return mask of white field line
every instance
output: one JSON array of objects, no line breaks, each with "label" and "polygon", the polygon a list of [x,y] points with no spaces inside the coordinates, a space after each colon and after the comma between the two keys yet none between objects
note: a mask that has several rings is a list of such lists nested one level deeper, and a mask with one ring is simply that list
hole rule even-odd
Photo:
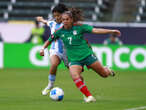
[{"label": "white field line", "polygon": [[144,110],[145,109],[146,110],[146,106],[143,106],[135,108],[124,109],[127,110]]}]

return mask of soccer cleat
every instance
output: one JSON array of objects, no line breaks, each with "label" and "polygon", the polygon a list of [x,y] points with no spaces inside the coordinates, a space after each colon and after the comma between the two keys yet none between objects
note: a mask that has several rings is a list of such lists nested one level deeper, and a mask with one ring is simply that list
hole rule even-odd
[{"label": "soccer cleat", "polygon": [[48,95],[48,94],[50,91],[52,87],[50,89],[48,86],[42,91],[42,95]]},{"label": "soccer cleat", "polygon": [[114,77],[115,76],[115,72],[114,71],[110,69],[111,68],[107,66],[106,68],[110,71],[110,75]]},{"label": "soccer cleat", "polygon": [[115,72],[113,70],[109,70],[111,71],[110,75],[114,77],[115,76]]},{"label": "soccer cleat", "polygon": [[84,100],[86,103],[95,102],[97,100],[92,96],[85,97],[84,95]]}]

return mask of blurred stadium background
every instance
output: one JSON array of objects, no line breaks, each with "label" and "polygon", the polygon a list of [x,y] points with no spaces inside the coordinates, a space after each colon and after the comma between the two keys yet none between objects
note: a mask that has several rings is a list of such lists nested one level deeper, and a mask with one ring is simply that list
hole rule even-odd
[{"label": "blurred stadium background", "polygon": [[[77,109],[92,110],[146,110],[146,36],[146,0],[0,0],[0,110],[44,110],[48,109],[57,110],[73,110]],[[48,54],[43,58],[39,56],[39,51],[43,43],[37,43],[30,40],[32,31],[35,26],[35,16],[42,16],[47,19],[52,17],[51,10],[57,3],[63,3],[70,7],[75,7],[80,9],[83,11],[85,19],[83,23],[91,25],[95,27],[113,29],[119,29],[122,34],[119,40],[123,41],[123,45],[104,45],[103,43],[105,39],[109,38],[109,35],[103,35],[85,34],[85,38],[87,38],[93,47],[95,53],[104,65],[108,65],[118,72],[115,78],[103,79],[96,75],[94,72],[86,70],[83,74],[85,78],[87,85],[97,100],[97,103],[87,104],[83,103],[82,100],[81,95],[74,85],[70,77],[67,69],[61,64],[58,71],[56,86],[62,87],[65,92],[65,97],[63,101],[58,103],[52,101],[47,97],[41,96],[41,91],[47,83],[48,70],[50,64]],[[45,41],[48,37],[50,33],[49,27],[45,26],[41,24],[41,26],[44,30],[42,36],[42,41]]]}]

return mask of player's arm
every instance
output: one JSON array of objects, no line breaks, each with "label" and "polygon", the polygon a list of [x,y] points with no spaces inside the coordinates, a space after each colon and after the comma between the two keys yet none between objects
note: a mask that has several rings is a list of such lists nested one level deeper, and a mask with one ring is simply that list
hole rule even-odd
[{"label": "player's arm", "polygon": [[59,38],[59,33],[58,35],[57,30],[54,34],[49,37],[49,38],[44,44],[41,50],[40,51],[40,56],[44,56],[44,49],[48,47],[51,43],[53,41]]},{"label": "player's arm", "polygon": [[118,30],[113,30],[107,29],[97,28],[93,28],[92,31],[92,33],[97,34],[117,34],[115,35],[120,36],[121,34],[122,33]]},{"label": "player's arm", "polygon": [[51,43],[48,39],[44,44],[41,50],[40,51],[40,56],[44,56],[44,49],[48,47]]},{"label": "player's arm", "polygon": [[47,19],[46,21],[42,16],[38,16],[37,18],[36,16],[36,20],[39,22],[43,22],[42,23],[47,25],[48,21],[47,23]]}]

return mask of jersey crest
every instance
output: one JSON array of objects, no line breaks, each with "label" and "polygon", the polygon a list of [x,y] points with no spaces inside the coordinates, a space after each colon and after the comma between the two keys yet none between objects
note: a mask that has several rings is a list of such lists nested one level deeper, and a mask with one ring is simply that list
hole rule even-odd
[{"label": "jersey crest", "polygon": [[77,31],[75,29],[73,32],[73,35],[77,35]]},{"label": "jersey crest", "polygon": [[61,36],[63,39],[64,35],[64,34],[62,34]]}]

